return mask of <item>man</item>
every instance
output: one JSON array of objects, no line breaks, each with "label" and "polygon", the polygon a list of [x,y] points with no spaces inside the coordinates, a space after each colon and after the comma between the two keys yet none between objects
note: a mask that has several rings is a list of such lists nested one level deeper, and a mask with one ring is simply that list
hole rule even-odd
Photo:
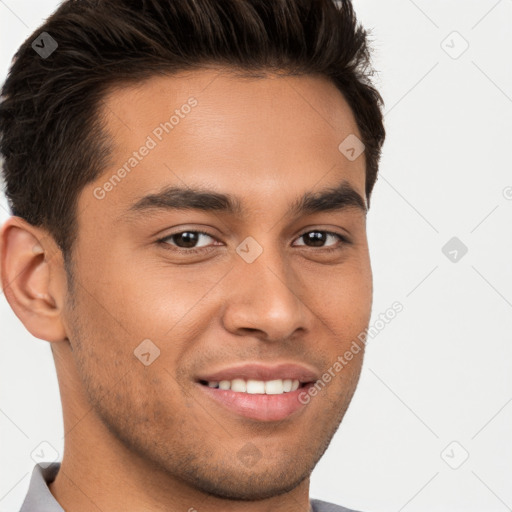
[{"label": "man", "polygon": [[66,443],[61,463],[36,465],[22,511],[246,511],[321,512],[348,509],[309,498],[309,477],[340,424],[356,388],[363,360],[362,336],[371,316],[372,278],[366,232],[366,217],[383,141],[382,100],[371,84],[366,32],[357,24],[350,2],[279,0],[210,1],[206,0],[68,0],[20,47],[2,91],[0,129],[6,194],[13,214],[1,230],[2,284],[8,302],[31,335],[50,342],[60,386]]}]

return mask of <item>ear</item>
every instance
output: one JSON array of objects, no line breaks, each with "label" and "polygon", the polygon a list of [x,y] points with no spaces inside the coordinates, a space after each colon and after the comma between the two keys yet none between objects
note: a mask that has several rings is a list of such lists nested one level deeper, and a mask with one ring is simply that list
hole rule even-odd
[{"label": "ear", "polygon": [[52,342],[61,341],[67,337],[62,316],[67,290],[67,281],[61,252],[51,236],[45,230],[33,226],[20,217],[12,216],[5,222],[0,233],[0,274],[3,291],[13,311],[31,334],[37,338]]}]

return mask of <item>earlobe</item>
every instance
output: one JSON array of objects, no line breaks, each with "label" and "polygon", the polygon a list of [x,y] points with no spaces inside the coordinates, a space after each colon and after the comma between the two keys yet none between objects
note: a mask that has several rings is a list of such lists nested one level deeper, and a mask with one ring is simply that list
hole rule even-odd
[{"label": "earlobe", "polygon": [[32,335],[38,338],[52,342],[64,340],[67,336],[61,316],[65,290],[60,287],[52,286],[52,279],[57,279],[57,274],[63,270],[58,261],[53,240],[41,228],[35,227],[18,217],[11,217],[3,225],[0,236],[0,271],[3,291],[13,311]]}]

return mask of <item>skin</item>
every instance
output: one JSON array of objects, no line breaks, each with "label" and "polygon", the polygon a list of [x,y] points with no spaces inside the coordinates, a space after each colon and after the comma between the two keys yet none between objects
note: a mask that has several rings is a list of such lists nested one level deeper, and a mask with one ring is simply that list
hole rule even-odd
[{"label": "skin", "polygon": [[[363,358],[362,350],[299,413],[279,422],[263,422],[236,415],[206,398],[194,379],[197,374],[247,361],[304,363],[321,375],[347,350],[354,339],[369,325],[372,300],[372,278],[366,231],[366,213],[354,208],[297,217],[286,215],[289,205],[306,191],[316,192],[345,180],[365,198],[365,154],[351,162],[337,148],[350,133],[361,137],[351,110],[337,88],[325,78],[309,76],[245,79],[231,75],[226,69],[206,68],[172,76],[159,77],[112,91],[105,99],[104,120],[116,145],[110,168],[80,192],[77,210],[79,229],[74,254],[74,282],[71,288],[60,251],[46,231],[12,216],[1,229],[2,283],[9,304],[31,334],[52,344],[63,406],[65,445],[61,469],[49,489],[65,510],[76,512],[96,510],[123,511],[309,511],[309,476],[341,422],[357,386]],[[219,212],[176,210],[147,212],[138,218],[122,215],[138,198],[163,186],[187,184],[236,195],[247,210],[246,218]],[[93,194],[141,146],[157,125],[170,117],[192,95],[199,104],[102,200]],[[167,248],[156,240],[177,232],[205,229],[214,237],[201,237],[196,243],[214,250],[192,256],[173,253],[180,241],[168,239]],[[147,367],[134,356],[134,349],[147,338],[160,348],[160,356]],[[323,245],[308,245],[302,233],[326,229],[349,237],[352,243],[343,245],[334,237],[327,237]],[[236,247],[251,235],[264,250],[250,265],[237,254]],[[237,452],[253,444],[261,457],[253,465],[243,464]],[[325,250],[338,244],[342,248],[329,254]]]}]

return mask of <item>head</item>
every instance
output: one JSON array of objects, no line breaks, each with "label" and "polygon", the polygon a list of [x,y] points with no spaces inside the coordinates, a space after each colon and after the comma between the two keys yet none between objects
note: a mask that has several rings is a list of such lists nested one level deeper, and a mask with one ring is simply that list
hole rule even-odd
[{"label": "head", "polygon": [[[65,2],[18,50],[3,88],[0,109],[0,144],[6,195],[13,215],[2,229],[2,284],[8,301],[28,331],[52,344],[65,411],[83,399],[122,451],[165,474],[220,498],[254,500],[284,493],[306,480],[337,430],[357,386],[365,347],[361,347],[339,372],[331,370],[369,325],[372,299],[372,279],[365,223],[384,138],[380,96],[372,85],[367,32],[357,23],[350,2],[278,0],[264,1],[79,0]],[[261,417],[237,412],[212,398],[205,380],[249,362],[271,367],[283,362],[301,365],[312,383],[331,369],[330,379],[312,399],[289,414]],[[43,59],[31,44],[44,31],[59,45]]]}]

